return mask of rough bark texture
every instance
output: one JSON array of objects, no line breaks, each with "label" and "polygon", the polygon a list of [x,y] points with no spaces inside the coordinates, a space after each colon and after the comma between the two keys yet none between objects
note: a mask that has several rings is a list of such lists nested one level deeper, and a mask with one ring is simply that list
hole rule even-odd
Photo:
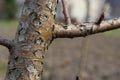
[{"label": "rough bark texture", "polygon": [[89,35],[98,33],[107,31],[119,28],[120,26],[120,18],[115,18],[117,19],[115,19],[103,21],[102,20],[100,24],[96,24],[96,22],[86,23],[82,23],[78,25],[72,25],[74,24],[69,25],[65,25],[57,24],[54,25],[54,38],[69,38],[80,37],[84,37]]},{"label": "rough bark texture", "polygon": [[11,54],[9,57],[8,68],[5,80],[41,80],[41,76],[43,69],[43,59],[46,51],[49,45],[52,40],[52,31],[53,27],[54,19],[56,4],[57,3],[56,0],[26,0],[23,10],[20,22],[19,23],[19,24],[15,39],[14,40],[15,46],[10,50]]},{"label": "rough bark texture", "polygon": [[[7,47],[9,48],[10,53],[8,65],[8,69],[7,71],[5,80],[41,80],[41,77],[43,69],[43,62],[44,56],[48,47],[54,38],[66,38],[81,37],[109,30],[119,28],[120,26],[120,18],[106,21],[101,22],[100,24],[92,23],[85,23],[78,25],[71,25],[73,24],[66,25],[62,25],[54,24],[54,17],[56,12],[57,0],[26,0],[25,3],[22,14],[19,24],[17,32],[14,40],[11,42],[10,41],[5,39],[5,40],[9,42],[15,44],[13,45],[15,46],[11,45],[10,49],[8,45]],[[0,45],[7,46],[5,45],[10,43],[0,43]],[[0,39],[0,40],[4,40],[2,39]]]}]

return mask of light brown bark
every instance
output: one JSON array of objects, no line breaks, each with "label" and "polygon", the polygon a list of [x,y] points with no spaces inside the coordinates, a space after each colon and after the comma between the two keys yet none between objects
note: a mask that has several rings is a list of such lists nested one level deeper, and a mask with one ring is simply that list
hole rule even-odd
[{"label": "light brown bark", "polygon": [[[100,25],[93,23],[85,23],[78,25],[59,25],[54,23],[54,18],[56,10],[57,2],[57,0],[26,0],[25,3],[22,14],[21,19],[20,19],[17,31],[15,38],[12,43],[14,44],[14,46],[12,45],[10,49],[9,48],[10,54],[9,59],[7,72],[6,75],[5,80],[41,80],[41,76],[43,71],[43,62],[44,56],[48,47],[54,38],[68,38],[81,37],[105,31],[115,29],[120,27],[120,18],[112,20],[104,21],[99,24]],[[0,44],[1,45],[6,46],[1,43]],[[9,41],[8,39],[7,41]]]},{"label": "light brown bark", "polygon": [[54,27],[54,38],[69,38],[80,37],[84,37],[89,35],[103,32],[115,29],[120,28],[120,18],[115,18],[117,19],[114,19],[102,21],[101,22],[100,24],[96,24],[96,22],[84,23],[78,24],[80,25],[76,25],[70,24],[72,25],[67,25],[55,24]]},{"label": "light brown bark", "polygon": [[11,55],[9,57],[8,68],[5,80],[41,80],[41,76],[43,69],[43,60],[45,53],[48,48],[49,45],[52,40],[52,33],[53,27],[52,29],[54,22],[54,16],[56,5],[56,0],[26,0],[23,10],[21,18],[19,24],[15,39],[14,40],[15,45],[10,51]]}]

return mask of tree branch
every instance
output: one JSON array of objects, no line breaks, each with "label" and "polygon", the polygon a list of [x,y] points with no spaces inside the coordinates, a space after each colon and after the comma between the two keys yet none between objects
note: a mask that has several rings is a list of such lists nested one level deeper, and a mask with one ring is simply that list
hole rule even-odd
[{"label": "tree branch", "polygon": [[88,23],[85,23],[77,25],[72,25],[74,24],[69,25],[65,25],[55,24],[54,26],[54,30],[53,37],[56,38],[68,38],[81,37],[85,37],[85,36],[93,34],[107,31],[115,29],[120,28],[120,18],[116,18],[116,19],[107,20],[105,21],[101,21],[101,22],[98,26],[97,24],[92,22]]},{"label": "tree branch", "polygon": [[63,9],[63,13],[65,18],[66,24],[69,24],[67,25],[71,24],[71,20],[68,10],[67,5],[65,0],[60,0],[62,1]]},{"label": "tree branch", "polygon": [[0,45],[2,45],[8,48],[9,49],[11,49],[14,45],[15,44],[11,41],[7,39],[5,39],[1,37],[0,38]]}]

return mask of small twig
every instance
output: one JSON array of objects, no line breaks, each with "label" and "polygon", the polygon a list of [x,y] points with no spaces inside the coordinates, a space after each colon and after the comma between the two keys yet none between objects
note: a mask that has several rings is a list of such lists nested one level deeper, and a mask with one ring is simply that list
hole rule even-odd
[{"label": "small twig", "polygon": [[90,4],[89,0],[85,0],[87,8],[86,7],[87,12],[86,19],[85,19],[87,22],[90,17]]},{"label": "small twig", "polygon": [[69,15],[67,6],[65,0],[61,0],[62,1],[63,9],[63,13],[65,18],[66,24],[69,24],[67,25],[71,24],[71,20],[70,15]]},{"label": "small twig", "polygon": [[11,49],[14,45],[15,44],[11,41],[7,39],[5,39],[1,37],[0,38],[0,45],[2,45],[8,48],[9,49]]},{"label": "small twig", "polygon": [[76,75],[76,79],[74,80],[80,80],[78,75],[77,77]]},{"label": "small twig", "polygon": [[104,12],[103,12],[96,23],[94,24],[99,25],[100,25],[100,24],[104,19],[105,15]]},{"label": "small twig", "polygon": [[83,72],[86,66],[87,56],[88,56],[87,53],[87,49],[88,41],[88,37],[84,37],[86,38],[83,38],[81,45],[82,44],[81,52],[80,61],[80,68],[79,66],[80,70],[80,80],[83,80]]},{"label": "small twig", "polygon": [[[79,66],[80,72],[79,76],[80,74],[79,78],[80,76],[80,80],[83,80],[83,72],[85,68],[84,68],[86,65],[87,56],[87,52],[88,38],[86,37],[84,37],[81,44],[82,44],[82,48],[80,52],[81,56],[80,54],[80,65]],[[87,5],[86,11],[87,9],[86,21],[90,21],[88,20],[90,17],[90,1],[89,0],[85,0]]]}]

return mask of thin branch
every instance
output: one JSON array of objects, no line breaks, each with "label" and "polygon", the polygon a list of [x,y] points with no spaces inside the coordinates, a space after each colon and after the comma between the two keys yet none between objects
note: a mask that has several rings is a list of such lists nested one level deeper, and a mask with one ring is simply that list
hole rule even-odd
[{"label": "thin branch", "polygon": [[63,13],[65,18],[66,24],[69,24],[67,25],[71,24],[71,20],[68,10],[67,5],[65,0],[62,0],[63,9]]},{"label": "thin branch", "polygon": [[85,21],[89,21],[88,20],[90,17],[90,1],[89,0],[85,0],[86,6],[86,12],[87,10],[86,14],[87,12],[86,16]]},{"label": "thin branch", "polygon": [[[84,37],[86,38],[83,38],[81,45],[82,45],[80,52],[80,58],[79,62],[80,60],[79,67],[79,71],[80,69],[79,73],[79,77],[80,79],[78,80],[84,80],[83,73],[86,66],[87,54],[87,49],[88,41],[88,37]],[[90,15],[90,0],[85,0],[87,8],[85,9],[87,10],[86,21],[89,21]]]},{"label": "thin branch", "polygon": [[103,21],[98,25],[95,23],[90,22],[92,23],[85,23],[78,25],[72,25],[74,24],[68,25],[63,25],[55,24],[54,27],[53,37],[56,38],[68,38],[81,37],[85,37],[85,36],[93,34],[107,31],[115,29],[120,28],[120,18],[115,18],[117,19],[114,19]]},{"label": "thin branch", "polygon": [[74,80],[80,80],[78,75],[77,77],[76,75],[76,79]]},{"label": "thin branch", "polygon": [[88,54],[87,49],[88,41],[88,37],[84,37],[86,38],[83,38],[81,45],[82,45],[80,53],[80,63],[79,67],[80,71],[80,80],[84,80],[83,77],[84,79],[83,74],[84,70],[86,66],[87,56],[88,58],[87,52]]},{"label": "thin branch", "polygon": [[105,16],[104,11],[100,16],[97,22],[95,23],[98,25],[103,21]]},{"label": "thin branch", "polygon": [[0,45],[2,45],[8,48],[9,49],[11,49],[14,45],[15,44],[11,41],[7,39],[5,39],[1,37],[0,38]]}]

